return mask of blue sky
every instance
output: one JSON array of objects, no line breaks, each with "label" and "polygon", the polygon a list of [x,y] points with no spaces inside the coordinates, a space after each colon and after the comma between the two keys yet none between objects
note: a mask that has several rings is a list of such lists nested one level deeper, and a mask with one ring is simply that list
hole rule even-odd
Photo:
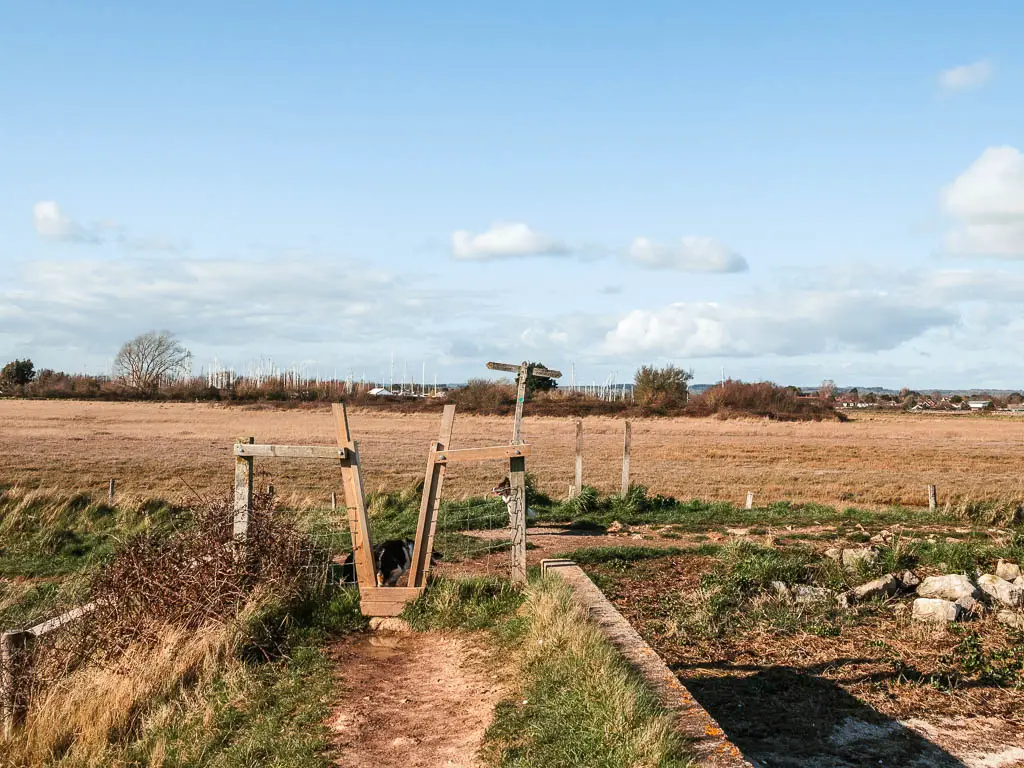
[{"label": "blue sky", "polygon": [[198,367],[215,359],[240,368],[259,356],[328,373],[380,376],[392,356],[445,382],[482,374],[486,359],[538,359],[566,370],[574,362],[580,381],[629,378],[638,364],[675,362],[709,382],[721,374],[809,385],[829,377],[844,385],[1024,387],[1024,156],[1024,52],[1019,44],[1024,7],[1010,2],[796,3],[397,3],[0,3],[0,359],[29,355],[39,366],[100,372],[127,338],[151,328],[170,328],[194,352]]}]

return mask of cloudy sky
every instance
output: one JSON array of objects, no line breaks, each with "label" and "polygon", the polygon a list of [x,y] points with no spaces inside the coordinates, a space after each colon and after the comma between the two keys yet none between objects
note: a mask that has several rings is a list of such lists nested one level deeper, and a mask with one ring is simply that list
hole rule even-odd
[{"label": "cloudy sky", "polygon": [[486,360],[541,360],[586,382],[629,379],[637,364],[671,362],[694,369],[698,382],[729,376],[789,383],[934,387],[1024,387],[1024,7],[1019,2],[871,2],[573,3],[208,3],[50,2],[6,4],[0,17],[0,360],[29,355],[39,366],[100,373],[125,339],[152,328],[172,329],[194,353],[198,367],[216,359],[239,368],[260,357],[324,372],[378,378],[391,362],[448,382],[482,374]]}]

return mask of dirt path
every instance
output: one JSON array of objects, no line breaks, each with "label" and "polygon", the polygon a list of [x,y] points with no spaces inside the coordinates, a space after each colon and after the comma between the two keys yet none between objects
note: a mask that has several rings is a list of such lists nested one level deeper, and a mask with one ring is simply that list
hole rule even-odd
[{"label": "dirt path", "polygon": [[352,768],[470,768],[481,765],[476,757],[494,709],[504,690],[489,654],[472,636],[431,633],[383,634],[356,635],[339,642],[334,649],[338,703],[329,722],[338,754],[336,765]]}]

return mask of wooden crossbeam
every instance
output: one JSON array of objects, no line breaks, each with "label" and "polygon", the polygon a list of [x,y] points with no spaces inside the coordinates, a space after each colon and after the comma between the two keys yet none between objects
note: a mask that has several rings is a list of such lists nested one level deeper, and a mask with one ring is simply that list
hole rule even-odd
[{"label": "wooden crossbeam", "polygon": [[98,603],[90,603],[74,608],[63,614],[40,623],[28,629],[27,632],[37,637],[40,637],[58,629],[70,623],[82,618],[91,613],[98,607]]},{"label": "wooden crossbeam", "polygon": [[[560,378],[563,374],[559,371],[536,366],[529,366],[529,372],[531,375],[549,378]],[[494,362],[487,362],[487,369],[516,373],[520,372],[521,364],[509,364]]]},{"label": "wooden crossbeam", "polygon": [[257,444],[236,443],[234,447],[234,455],[243,457],[329,459],[337,460],[347,458],[347,449],[343,447],[327,446],[304,446]]},{"label": "wooden crossbeam", "polygon": [[435,460],[439,463],[445,463],[488,460],[493,459],[506,459],[531,455],[531,444],[522,443],[514,445],[459,449],[438,452]]}]

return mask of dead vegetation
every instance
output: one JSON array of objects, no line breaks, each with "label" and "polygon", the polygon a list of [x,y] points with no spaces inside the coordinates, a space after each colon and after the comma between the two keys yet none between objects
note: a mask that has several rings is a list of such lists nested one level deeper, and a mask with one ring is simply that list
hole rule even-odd
[{"label": "dead vegetation", "polygon": [[[632,469],[634,481],[676,498],[742,502],[749,489],[759,504],[782,500],[875,508],[895,504],[925,506],[927,484],[938,484],[940,506],[952,498],[1024,500],[1018,454],[1024,435],[1024,419],[963,415],[859,414],[849,422],[781,422],[773,420],[646,419],[633,422]],[[254,435],[261,441],[288,444],[334,444],[333,422],[325,409],[289,410],[232,408],[207,404],[105,403],[0,400],[0,449],[5,457],[0,484],[104,493],[109,478],[118,478],[118,495],[159,496],[189,504],[194,498],[185,481],[203,495],[220,490],[235,435]],[[427,444],[436,437],[437,417],[435,413],[399,414],[357,408],[350,414],[354,432],[359,434],[367,490],[400,490],[422,479]],[[561,499],[574,475],[575,426],[573,419],[532,416],[528,410],[523,433],[535,446],[530,466],[542,491]],[[620,418],[588,417],[585,421],[584,481],[606,493],[619,486],[623,426]],[[342,493],[337,469],[319,463],[284,461],[275,466],[275,482],[284,507],[324,507],[332,490]],[[455,446],[471,447],[509,440],[509,422],[503,417],[465,416],[456,420]],[[445,480],[452,497],[479,495],[498,481],[494,465],[461,466]]]}]

